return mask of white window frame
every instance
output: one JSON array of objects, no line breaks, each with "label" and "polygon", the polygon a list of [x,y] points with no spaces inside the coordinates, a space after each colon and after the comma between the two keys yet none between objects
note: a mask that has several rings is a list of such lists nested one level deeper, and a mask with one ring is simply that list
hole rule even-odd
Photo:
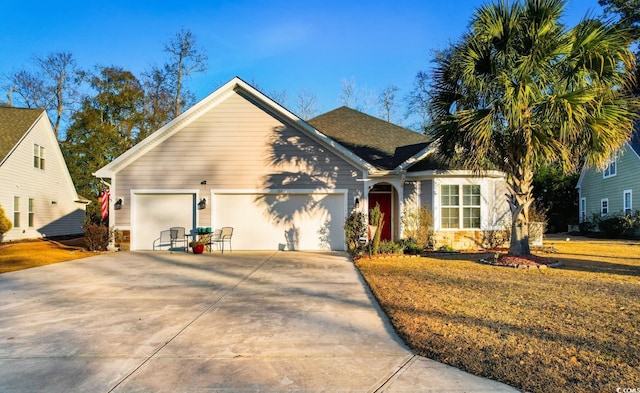
[{"label": "white window frame", "polygon": [[34,144],[34,168],[38,169],[45,170],[45,147],[38,144]]},{"label": "white window frame", "polygon": [[20,212],[20,197],[18,196],[14,196],[13,203],[13,227],[16,228],[20,228],[21,215]]},{"label": "white window frame", "polygon": [[29,228],[33,228],[35,224],[35,199],[33,198],[28,198],[28,226]]},{"label": "white window frame", "polygon": [[[442,183],[438,185],[439,189],[439,197],[440,201],[439,212],[439,225],[442,230],[482,230],[482,193],[483,185],[480,183],[467,183],[461,182],[459,183]],[[465,205],[464,200],[464,186],[473,187],[475,186],[480,188],[480,199],[477,205],[473,204]],[[442,203],[443,191],[442,192],[444,186],[451,187],[456,187],[458,191],[458,203],[454,205],[446,205]],[[478,227],[465,227],[465,209],[470,209],[479,209],[480,216],[479,217],[479,223]],[[458,223],[457,227],[444,226],[443,223],[444,215],[442,214],[444,209],[456,209],[458,213],[457,218]]]},{"label": "white window frame", "polygon": [[581,197],[580,200],[580,210],[579,214],[580,220],[579,222],[585,222],[587,221],[586,216],[586,197]]},{"label": "white window frame", "polygon": [[[630,190],[624,190],[623,193],[623,211],[625,215],[633,214],[632,213],[632,208],[633,210],[632,203],[633,205],[632,198],[632,190],[628,189]],[[627,200],[626,196],[629,195],[628,202],[629,200],[629,204],[627,207]]]},{"label": "white window frame", "polygon": [[601,203],[600,208],[601,206],[601,216],[603,216],[603,217],[608,215],[610,210],[609,199],[607,198],[603,198],[602,200],[601,198]]},{"label": "white window frame", "polygon": [[603,171],[603,178],[608,178],[616,176],[617,172],[617,160],[618,159],[614,158],[608,161],[606,168]]}]

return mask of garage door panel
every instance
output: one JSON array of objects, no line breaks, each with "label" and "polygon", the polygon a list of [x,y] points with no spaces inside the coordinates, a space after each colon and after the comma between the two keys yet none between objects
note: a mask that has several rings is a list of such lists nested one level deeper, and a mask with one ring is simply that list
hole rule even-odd
[{"label": "garage door panel", "polygon": [[234,226],[233,249],[256,250],[344,250],[344,194],[218,194],[215,196],[214,221],[216,226]]},{"label": "garage door panel", "polygon": [[133,215],[132,230],[132,250],[149,250],[153,249],[153,241],[159,237],[161,231],[166,230],[173,226],[184,227],[188,233],[194,226],[195,218],[194,214],[195,196],[192,194],[135,194],[134,199],[135,207]]}]

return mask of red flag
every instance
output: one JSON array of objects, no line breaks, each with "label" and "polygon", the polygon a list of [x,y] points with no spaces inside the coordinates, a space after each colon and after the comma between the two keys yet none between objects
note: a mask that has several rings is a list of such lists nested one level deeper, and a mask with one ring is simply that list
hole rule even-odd
[{"label": "red flag", "polygon": [[102,220],[104,220],[108,217],[109,213],[109,205],[110,193],[109,189],[105,188],[102,194],[101,205]]}]

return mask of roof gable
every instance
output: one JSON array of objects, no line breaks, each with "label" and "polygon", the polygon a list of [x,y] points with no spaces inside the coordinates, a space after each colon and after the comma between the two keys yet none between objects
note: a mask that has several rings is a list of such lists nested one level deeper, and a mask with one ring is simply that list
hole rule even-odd
[{"label": "roof gable", "polygon": [[408,160],[422,152],[432,143],[429,137],[344,106],[316,117],[307,122],[315,128],[344,146],[358,156],[379,169],[392,170],[397,168]]},{"label": "roof gable", "polygon": [[103,178],[111,178],[117,172],[125,167],[163,142],[208,111],[236,93],[258,104],[265,111],[298,129],[357,166],[366,169],[372,169],[368,163],[347,149],[326,136],[274,101],[238,77],[234,78],[205,98],[161,128],[102,168],[95,172],[95,176]]},{"label": "roof gable", "polygon": [[7,157],[19,143],[25,135],[32,127],[44,111],[40,109],[16,108],[10,107],[0,107],[0,165],[4,162]]}]

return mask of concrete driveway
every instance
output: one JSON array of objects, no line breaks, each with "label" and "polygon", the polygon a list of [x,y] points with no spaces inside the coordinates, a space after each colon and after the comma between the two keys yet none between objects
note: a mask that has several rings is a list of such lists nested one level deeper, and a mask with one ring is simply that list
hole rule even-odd
[{"label": "concrete driveway", "polygon": [[196,255],[178,252],[116,253],[0,275],[0,392],[220,392],[279,392],[286,391],[405,392],[428,391],[446,392],[517,391],[510,387],[413,355],[397,336],[348,257],[341,253],[263,252],[237,252]]}]

